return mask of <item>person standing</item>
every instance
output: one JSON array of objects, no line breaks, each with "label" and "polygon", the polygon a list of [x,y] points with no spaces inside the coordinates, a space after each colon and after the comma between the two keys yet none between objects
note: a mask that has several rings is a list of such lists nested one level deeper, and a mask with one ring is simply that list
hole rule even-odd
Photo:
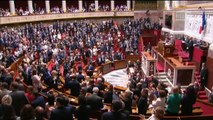
[{"label": "person standing", "polygon": [[168,105],[166,109],[166,113],[169,115],[178,115],[179,109],[180,111],[180,106],[182,98],[181,94],[179,94],[179,90],[178,86],[175,86],[172,90],[173,93],[168,97],[168,100],[167,105]]},{"label": "person standing", "polygon": [[208,70],[205,63],[203,63],[202,66],[200,73],[201,77],[201,89],[204,89],[205,85],[206,86],[208,78]]}]

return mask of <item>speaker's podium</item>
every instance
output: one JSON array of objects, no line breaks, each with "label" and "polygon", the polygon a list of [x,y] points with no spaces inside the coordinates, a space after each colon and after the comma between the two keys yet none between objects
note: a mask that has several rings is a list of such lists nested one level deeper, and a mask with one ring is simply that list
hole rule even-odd
[{"label": "speaker's podium", "polygon": [[159,52],[165,57],[171,57],[175,55],[173,55],[175,48],[175,46],[171,44],[167,44],[163,41],[161,41],[158,43],[158,47],[157,47]]}]

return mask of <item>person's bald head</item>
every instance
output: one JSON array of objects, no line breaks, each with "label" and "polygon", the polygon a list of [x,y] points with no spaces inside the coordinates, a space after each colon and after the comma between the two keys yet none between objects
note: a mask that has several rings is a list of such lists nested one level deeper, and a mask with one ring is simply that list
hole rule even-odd
[{"label": "person's bald head", "polygon": [[44,108],[43,108],[39,106],[36,107],[34,113],[35,111],[35,116],[37,119],[44,118],[44,114],[45,112]]}]

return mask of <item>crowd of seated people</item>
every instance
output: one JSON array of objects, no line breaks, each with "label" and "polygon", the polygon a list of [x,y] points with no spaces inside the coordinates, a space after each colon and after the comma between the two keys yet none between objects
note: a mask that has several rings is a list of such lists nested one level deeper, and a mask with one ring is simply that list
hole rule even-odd
[{"label": "crowd of seated people", "polygon": [[[16,15],[23,16],[35,14],[37,15],[44,14],[46,13],[45,8],[35,8],[33,9],[33,13],[30,13],[28,9],[23,9],[21,6],[20,8],[16,8],[15,13],[16,11]],[[75,7],[71,6],[72,7],[67,7],[67,11],[65,11],[69,13],[78,12],[93,12],[97,11],[95,9],[95,4],[93,3],[89,4],[91,5],[85,6],[84,6],[82,11],[79,11],[79,9]],[[50,9],[50,13],[64,13],[63,9],[57,6],[55,6]],[[0,16],[11,16],[10,10],[8,9],[6,9],[0,8]],[[118,5],[115,7],[115,11],[127,11],[127,6],[125,5]],[[110,11],[110,6],[108,5],[99,5],[98,10],[101,11]]]},{"label": "crowd of seated people", "polygon": [[28,9],[27,8],[25,9],[24,10],[21,6],[18,10],[17,8],[16,11],[17,15],[23,16],[30,15],[30,13]]},{"label": "crowd of seated people", "polygon": [[[95,67],[103,64],[108,61],[123,60],[127,53],[138,54],[138,41],[144,27],[144,19],[133,20],[129,19],[125,19],[123,23],[119,24],[113,20],[105,21],[98,23],[93,23],[88,20],[74,21],[69,22],[67,21],[58,21],[51,24],[37,23],[39,24],[27,24],[23,26],[13,27],[2,27],[0,31],[0,47],[2,51],[0,62],[1,62],[0,70],[1,74],[0,94],[2,100],[12,98],[12,100],[6,109],[4,105],[2,105],[3,111],[11,110],[11,115],[0,113],[2,117],[11,117],[20,116],[20,118],[26,117],[33,118],[43,114],[39,113],[45,110],[45,117],[49,119],[69,119],[65,117],[73,117],[62,114],[62,108],[65,113],[75,115],[79,117],[83,114],[88,117],[90,109],[97,110],[92,113],[98,112],[103,109],[103,99],[108,103],[112,103],[114,97],[123,101],[123,105],[122,109],[125,114],[131,113],[132,102],[137,100],[141,101],[140,86],[148,86],[149,83],[145,84],[139,82],[141,73],[140,61],[137,61],[134,66],[136,73],[132,74],[131,80],[130,89],[122,94],[115,93],[112,85],[108,91],[104,90],[107,88],[104,84],[104,80],[102,77],[94,78],[94,73]],[[65,89],[70,90],[70,95],[80,98],[79,102],[80,106],[75,110],[81,113],[68,111],[70,110],[75,111],[72,105],[69,105],[67,98],[62,95],[56,95],[51,92],[52,89],[57,90],[61,90]],[[17,67],[18,72],[10,67],[15,61],[21,59],[24,61]],[[132,92],[137,94],[138,96],[134,95],[134,101],[132,97]],[[135,84],[140,87],[133,90]],[[9,95],[9,97],[4,98],[5,95]],[[34,114],[34,110],[38,112],[37,114]],[[44,90],[44,85],[48,87]],[[135,76],[139,71],[139,75]],[[28,85],[24,87],[25,83]],[[63,77],[64,81],[60,78]],[[83,68],[88,65],[85,69]]]},{"label": "crowd of seated people", "polygon": [[38,9],[34,9],[34,13],[32,14],[41,15],[46,13],[46,12],[45,8],[41,8],[39,7]]},{"label": "crowd of seated people", "polygon": [[67,7],[67,12],[70,13],[79,12],[79,9],[77,7],[71,6],[72,7]]},{"label": "crowd of seated people", "polygon": [[128,11],[128,9],[126,5],[116,5],[115,10],[116,11]]},{"label": "crowd of seated people", "polygon": [[55,13],[64,13],[63,9],[57,6],[53,7],[52,7],[50,11],[50,12],[54,14]]},{"label": "crowd of seated people", "polygon": [[110,11],[110,6],[106,4],[107,5],[99,5],[99,6],[98,10],[101,11]]},{"label": "crowd of seated people", "polygon": [[9,9],[6,9],[0,8],[0,17],[6,16],[10,16],[10,14]]}]

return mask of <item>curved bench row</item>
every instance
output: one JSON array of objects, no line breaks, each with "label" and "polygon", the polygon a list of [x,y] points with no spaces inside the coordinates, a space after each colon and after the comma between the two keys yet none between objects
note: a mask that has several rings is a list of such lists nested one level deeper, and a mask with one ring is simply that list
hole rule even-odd
[{"label": "curved bench row", "polygon": [[[115,61],[114,63],[114,67],[111,67],[112,62],[111,64],[110,62],[97,67],[94,73],[94,77],[99,77],[100,74],[105,74],[114,70],[119,69],[125,68],[128,60],[122,60],[120,61]],[[202,114],[202,109],[199,107],[195,107],[193,111],[194,116],[166,116],[165,115],[164,120],[174,120],[178,119],[183,120],[192,120],[190,119],[197,120],[213,120],[213,114],[211,115],[199,115]],[[78,98],[70,95],[70,91],[61,91],[54,89],[49,89],[52,91],[56,94],[62,94],[68,97],[70,101],[71,104],[75,106],[78,106]],[[132,107],[133,112],[134,113],[130,115],[130,120],[141,120],[140,115],[137,114],[137,109],[136,107]],[[16,67],[20,65],[22,61],[23,58],[21,58],[15,62],[10,68],[13,69],[12,66],[14,66]],[[121,87],[116,85],[114,89],[118,91],[124,91],[128,88]],[[111,105],[109,104],[105,104],[105,108],[109,110],[111,109]],[[151,110],[148,110],[147,115],[146,117],[148,118],[151,114]],[[47,89],[49,87],[44,84],[43,85],[43,89]],[[105,85],[108,86],[111,84],[105,81]],[[99,117],[103,112],[106,112],[106,110],[99,113]],[[96,115],[94,116],[91,117],[94,118],[98,116]],[[40,95],[44,96],[46,99],[46,96],[42,94]],[[109,65],[111,69],[107,69],[105,68],[109,68]],[[61,77],[62,82],[63,81],[63,77]],[[25,85],[24,83],[25,87],[27,87],[26,83]],[[198,101],[199,103],[199,100]]]}]

